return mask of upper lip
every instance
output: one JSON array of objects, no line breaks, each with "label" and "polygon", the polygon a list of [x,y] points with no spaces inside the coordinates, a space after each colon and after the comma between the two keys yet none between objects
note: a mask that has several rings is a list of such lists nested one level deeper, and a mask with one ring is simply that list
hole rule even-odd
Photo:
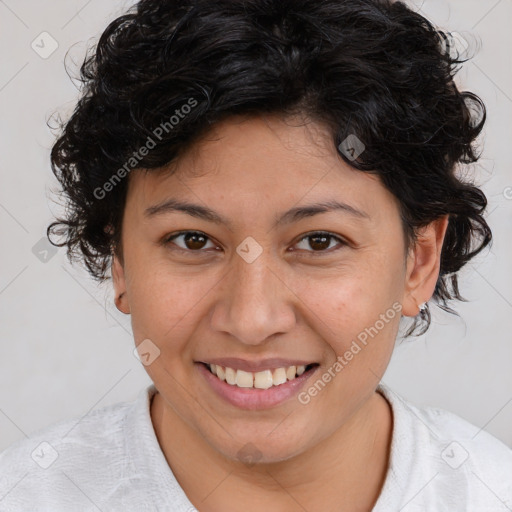
[{"label": "upper lip", "polygon": [[310,364],[317,364],[313,361],[305,361],[293,359],[276,358],[272,358],[256,361],[247,360],[233,357],[228,357],[226,358],[213,358],[203,361],[206,364],[214,364],[250,372],[256,372],[268,369],[274,369],[283,367],[286,368],[290,366],[306,366]]}]

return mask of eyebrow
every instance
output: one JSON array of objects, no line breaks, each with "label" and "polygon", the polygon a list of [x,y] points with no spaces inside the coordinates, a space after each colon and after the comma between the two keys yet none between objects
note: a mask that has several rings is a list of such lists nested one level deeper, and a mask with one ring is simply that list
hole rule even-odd
[{"label": "eyebrow", "polygon": [[[352,216],[357,218],[370,220],[369,214],[350,205],[336,200],[330,200],[324,202],[295,207],[276,217],[274,227],[285,224],[296,222],[304,218],[310,217],[318,214],[333,211],[341,211]],[[145,217],[149,218],[171,212],[182,212],[197,218],[219,224],[223,224],[231,228],[233,224],[229,220],[213,210],[204,206],[184,201],[170,198],[158,204],[148,207],[144,212]]]}]

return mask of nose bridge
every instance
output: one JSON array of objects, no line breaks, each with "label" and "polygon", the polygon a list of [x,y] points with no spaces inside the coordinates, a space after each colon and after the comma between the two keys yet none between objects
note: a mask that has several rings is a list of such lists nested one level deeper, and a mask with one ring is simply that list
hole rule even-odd
[{"label": "nose bridge", "polygon": [[286,332],[292,328],[295,322],[295,315],[290,300],[291,293],[278,276],[268,254],[263,253],[250,263],[239,255],[235,257],[222,289],[222,293],[215,305],[215,309],[212,319],[213,328],[217,330],[227,332],[245,344],[256,345],[261,343],[274,334]]}]

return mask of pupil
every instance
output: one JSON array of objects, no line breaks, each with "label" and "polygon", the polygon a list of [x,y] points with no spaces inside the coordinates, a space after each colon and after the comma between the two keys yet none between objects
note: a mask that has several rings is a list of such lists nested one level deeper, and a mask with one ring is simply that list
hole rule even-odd
[{"label": "pupil", "polygon": [[[318,249],[320,250],[328,248],[329,244],[330,243],[326,243],[330,237],[325,235],[317,235],[315,236],[311,236],[310,239],[310,247],[316,250]],[[320,240],[320,242],[317,241]]]},{"label": "pupil", "polygon": [[[185,236],[185,242],[188,248],[191,249],[201,249],[204,244],[205,236],[197,233],[190,233],[186,235]],[[202,239],[202,241],[198,242],[198,239]],[[194,244],[198,244],[199,245],[194,245]]]}]

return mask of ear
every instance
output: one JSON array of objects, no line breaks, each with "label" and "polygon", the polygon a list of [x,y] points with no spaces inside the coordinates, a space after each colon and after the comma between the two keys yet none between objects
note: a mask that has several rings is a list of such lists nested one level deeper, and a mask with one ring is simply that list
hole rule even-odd
[{"label": "ear", "polygon": [[433,294],[438,279],[440,267],[440,257],[445,235],[449,221],[449,214],[437,219],[420,230],[415,245],[410,249],[407,260],[407,265],[402,313],[405,316],[416,316],[419,312],[419,305],[429,300]]},{"label": "ear", "polygon": [[111,269],[115,295],[115,304],[118,310],[126,314],[130,314],[130,309],[127,297],[126,290],[126,281],[125,276],[124,269],[117,255],[114,255]]}]

